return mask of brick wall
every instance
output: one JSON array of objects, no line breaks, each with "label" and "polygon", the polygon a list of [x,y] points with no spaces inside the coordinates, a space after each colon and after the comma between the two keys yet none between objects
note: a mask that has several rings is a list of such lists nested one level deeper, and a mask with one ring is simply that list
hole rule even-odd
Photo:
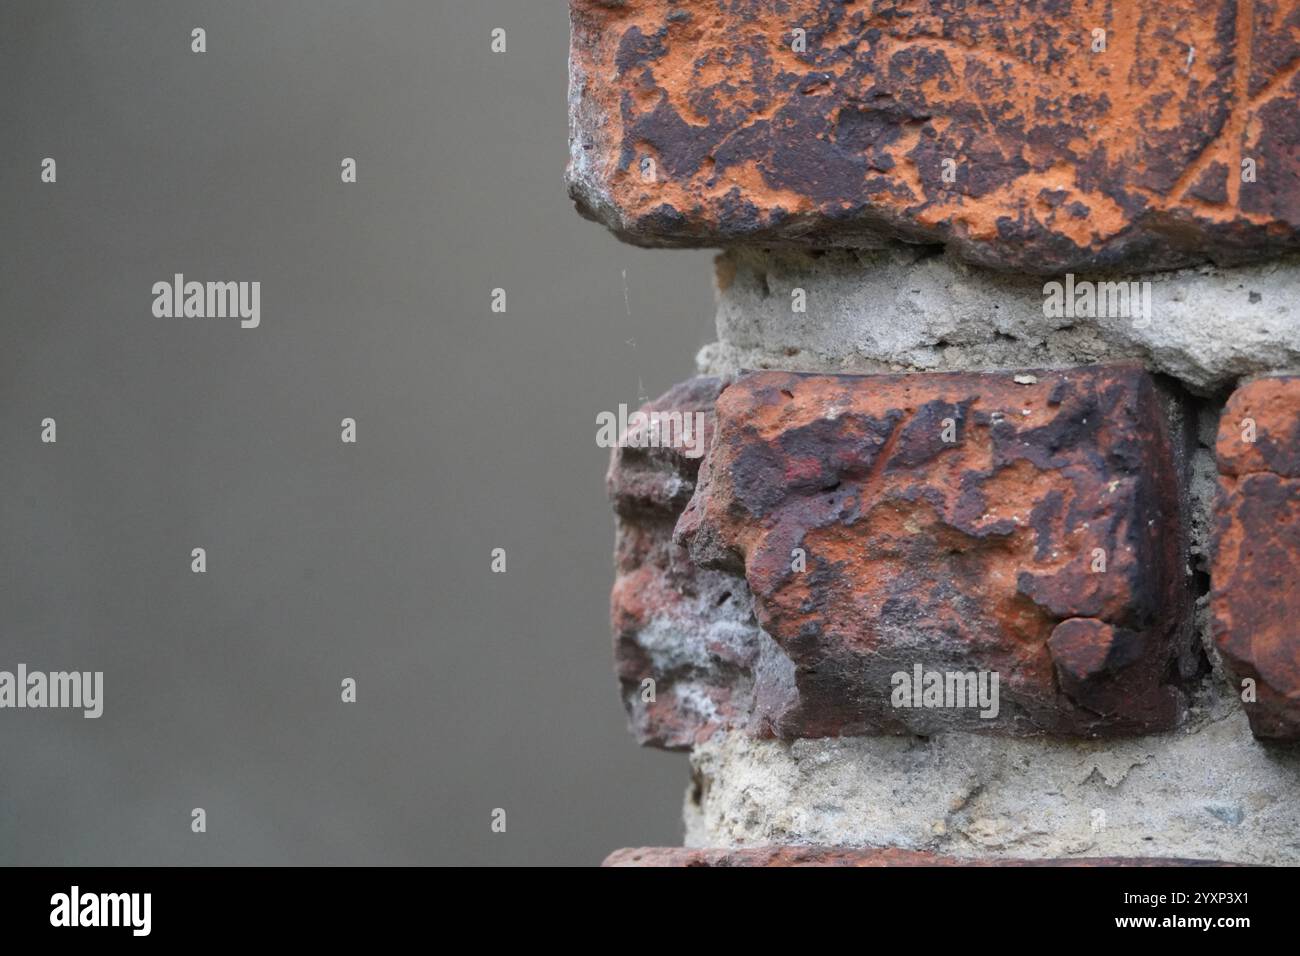
[{"label": "brick wall", "polygon": [[[572,0],[570,188],[580,211],[638,245],[717,245],[718,339],[696,357],[700,374],[644,406],[615,448],[607,480],[618,521],[612,608],[616,670],[634,736],[643,744],[693,751],[686,814],[691,851],[623,851],[610,861],[904,864],[912,859],[1192,858],[1297,863],[1300,703],[1300,384],[1300,261],[1300,162],[1296,148],[1300,7],[1186,0],[1151,16],[1118,8],[1032,15],[931,4],[872,9],[815,0],[745,3]],[[697,445],[673,440],[698,420]]]}]

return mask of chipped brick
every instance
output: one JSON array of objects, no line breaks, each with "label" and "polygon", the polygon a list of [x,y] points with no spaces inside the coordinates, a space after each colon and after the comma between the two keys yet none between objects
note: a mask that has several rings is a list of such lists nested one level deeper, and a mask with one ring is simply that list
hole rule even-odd
[{"label": "chipped brick", "polygon": [[[715,439],[676,533],[698,567],[745,576],[758,622],[794,667],[763,701],[762,730],[785,738],[884,733],[930,733],[952,728],[1012,734],[1053,733],[1094,736],[1151,732],[1175,726],[1184,707],[1177,663],[1189,639],[1179,480],[1160,398],[1148,374],[1132,365],[1035,372],[1033,384],[1017,384],[1009,372],[858,376],[767,372],[744,375],[719,395]],[[890,697],[895,673],[911,674],[918,664],[927,672],[993,672],[999,676],[1001,708],[992,720],[969,708],[894,707]],[[797,553],[805,554],[806,570],[794,568]]]},{"label": "chipped brick", "polygon": [[[1129,4],[1008,8],[1002,4],[927,3],[849,4],[834,0],[626,0],[572,0],[570,189],[581,211],[635,244],[669,246],[722,245],[734,242],[869,247],[888,237],[947,244],[966,260],[988,266],[1043,274],[1086,269],[1155,269],[1211,260],[1225,264],[1260,259],[1300,247],[1300,4],[1288,2],[1240,4],[1222,0],[1170,0],[1157,6]],[[1095,31],[1105,31],[1106,49],[1094,51]],[[1241,174],[1246,161],[1255,167],[1253,183]]]},{"label": "chipped brick", "polygon": [[1211,600],[1213,640],[1226,666],[1237,681],[1252,680],[1255,693],[1243,697],[1253,732],[1260,738],[1300,740],[1300,589],[1296,582],[1300,575],[1300,376],[1277,376],[1254,380],[1240,387],[1230,398],[1221,417],[1217,443],[1219,490],[1216,508]]}]

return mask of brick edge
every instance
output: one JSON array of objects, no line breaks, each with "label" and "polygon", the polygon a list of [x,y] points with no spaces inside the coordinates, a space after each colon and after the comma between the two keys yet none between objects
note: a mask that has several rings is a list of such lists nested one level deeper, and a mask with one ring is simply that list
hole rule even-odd
[{"label": "brick edge", "polygon": [[1096,857],[1029,859],[1005,858],[962,858],[906,849],[800,846],[767,846],[734,849],[718,848],[642,847],[617,849],[604,859],[601,867],[694,867],[717,868],[746,867],[1134,867],[1207,867],[1240,865],[1223,861],[1158,857]]}]

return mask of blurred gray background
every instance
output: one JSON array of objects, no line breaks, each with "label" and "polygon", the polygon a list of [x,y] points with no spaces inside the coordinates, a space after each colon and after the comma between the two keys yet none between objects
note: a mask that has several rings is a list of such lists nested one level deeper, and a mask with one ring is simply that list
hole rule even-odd
[{"label": "blurred gray background", "polygon": [[[617,846],[679,843],[685,758],[637,748],[627,733],[612,671],[608,621],[613,523],[602,485],[608,452],[595,446],[596,412],[657,394],[691,373],[694,351],[713,336],[709,254],[633,250],[575,214],[565,194],[567,10],[563,0],[4,2],[0,22],[0,669],[104,670],[104,717],[64,711],[0,710],[0,862],[26,864],[595,863]],[[261,281],[262,327],[242,330],[235,319],[153,318],[151,286],[179,271],[189,279]],[[358,420],[358,444],[340,443],[341,418]],[[342,157],[358,159],[358,183],[340,183]],[[57,419],[58,444],[40,443],[42,418]],[[508,573],[490,573],[492,548],[507,548]],[[508,314],[490,312],[492,288],[508,290]],[[190,572],[193,547],[207,548],[208,573]],[[357,679],[358,703],[340,702],[340,681]],[[508,31],[505,55],[489,51],[493,27]],[[45,156],[57,159],[57,184],[39,181]],[[190,52],[193,27],[207,29],[207,53]],[[190,832],[193,807],[206,809],[208,833]],[[507,809],[507,833],[489,829],[495,807]]]}]

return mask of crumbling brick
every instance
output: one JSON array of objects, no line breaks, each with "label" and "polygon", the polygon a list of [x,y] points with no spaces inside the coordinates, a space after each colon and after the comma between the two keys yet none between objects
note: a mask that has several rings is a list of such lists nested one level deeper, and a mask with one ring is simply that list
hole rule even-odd
[{"label": "crumbling brick", "polygon": [[[622,520],[614,612],[618,668],[639,738],[660,745],[687,746],[722,728],[784,738],[968,730],[1015,734],[1052,733],[1091,736],[1141,733],[1174,727],[1184,710],[1182,661],[1189,640],[1179,477],[1157,388],[1141,368],[1121,365],[1026,373],[949,373],[861,376],[769,372],[747,374],[717,393],[717,381],[678,387],[659,406],[718,393],[710,450],[697,474],[681,459],[652,483],[635,472],[642,453],[616,452],[610,479]],[[639,704],[634,693],[645,677],[655,679],[661,697],[652,705]],[[676,493],[643,491],[633,501],[623,489],[662,486]],[[662,501],[653,513],[635,502]],[[992,708],[979,696],[996,689]],[[945,682],[932,702],[935,676]]]},{"label": "crumbling brick", "polygon": [[1211,605],[1213,640],[1228,670],[1238,682],[1253,732],[1260,738],[1300,740],[1300,544],[1300,376],[1277,376],[1253,380],[1234,391],[1221,417],[1217,441],[1219,488],[1216,511]]},{"label": "crumbling brick", "polygon": [[[755,598],[757,620],[795,664],[791,695],[770,719],[779,737],[938,731],[955,727],[1005,733],[1117,734],[1167,729],[1178,723],[1183,703],[1175,671],[1187,633],[1179,481],[1159,396],[1148,374],[1136,366],[1098,366],[1028,374],[970,373],[858,376],[766,372],[743,376],[719,395],[714,444],[677,531],[699,566],[743,573]],[[996,674],[1001,700],[995,715],[948,697],[895,698],[898,675]]]},{"label": "crumbling brick", "polygon": [[[670,749],[684,749],[718,731],[748,725],[752,682],[761,640],[742,581],[729,574],[696,567],[673,537],[675,523],[693,494],[701,460],[670,444],[630,447],[623,441],[613,451],[606,483],[619,520],[616,543],[616,579],[611,598],[611,618],[615,641],[615,666],[632,731],[640,743]],[[677,386],[638,411],[704,415],[703,449],[711,442],[714,425],[713,404],[723,384],[716,378],[698,378]]]},{"label": "crumbling brick", "polygon": [[869,247],[888,237],[946,243],[965,259],[988,266],[1043,274],[1094,268],[1143,270],[1212,260],[1225,263],[1267,258],[1300,246],[1300,72],[1300,8],[1295,1],[1250,4],[1219,0],[1037,6],[954,3],[849,4],[835,0],[572,0],[570,190],[582,212],[640,245],[719,245],[742,242]]}]

